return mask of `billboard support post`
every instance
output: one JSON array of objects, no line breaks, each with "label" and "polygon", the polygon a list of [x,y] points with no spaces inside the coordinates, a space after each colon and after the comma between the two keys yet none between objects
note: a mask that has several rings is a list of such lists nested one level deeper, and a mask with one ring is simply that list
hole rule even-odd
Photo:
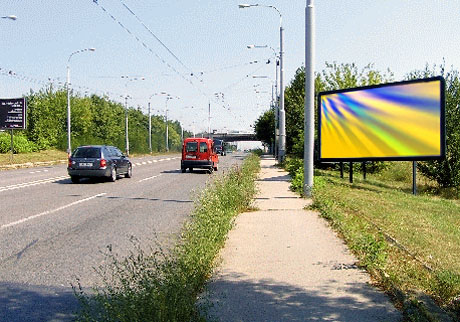
[{"label": "billboard support post", "polygon": [[353,183],[353,162],[350,162],[349,165],[349,182],[352,183]]},{"label": "billboard support post", "polygon": [[13,133],[13,129],[11,129],[11,164],[13,164],[14,152],[14,148]]},{"label": "billboard support post", "polygon": [[340,176],[343,180],[344,176],[344,167],[343,162],[340,162]]},{"label": "billboard support post", "polygon": [[363,179],[366,180],[366,162],[364,162],[366,161],[362,162],[363,175]]},{"label": "billboard support post", "polygon": [[412,191],[413,195],[417,195],[416,178],[417,161],[413,161],[412,168],[412,177],[413,181],[412,186]]}]

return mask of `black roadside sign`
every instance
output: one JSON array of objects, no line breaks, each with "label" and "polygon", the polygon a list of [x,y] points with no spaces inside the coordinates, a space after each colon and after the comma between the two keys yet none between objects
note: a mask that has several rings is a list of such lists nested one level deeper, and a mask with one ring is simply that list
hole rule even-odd
[{"label": "black roadside sign", "polygon": [[0,129],[26,129],[26,98],[18,98],[16,99],[0,99]]}]

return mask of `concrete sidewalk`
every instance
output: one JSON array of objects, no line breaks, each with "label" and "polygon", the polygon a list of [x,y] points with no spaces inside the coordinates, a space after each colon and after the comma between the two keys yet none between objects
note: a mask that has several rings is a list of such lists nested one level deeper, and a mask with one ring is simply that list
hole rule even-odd
[{"label": "concrete sidewalk", "polygon": [[310,200],[300,198],[289,190],[289,175],[283,170],[275,167],[275,159],[264,157],[261,162],[261,172],[258,182],[260,191],[256,199],[256,205],[260,211],[244,213],[237,218],[235,227],[230,233],[225,247],[221,253],[222,263],[209,285],[209,294],[212,305],[208,312],[211,318],[220,321],[368,321],[400,321],[401,315],[392,305],[386,295],[369,284],[369,276],[355,265],[357,259],[351,255],[344,244],[315,212],[303,210]]}]

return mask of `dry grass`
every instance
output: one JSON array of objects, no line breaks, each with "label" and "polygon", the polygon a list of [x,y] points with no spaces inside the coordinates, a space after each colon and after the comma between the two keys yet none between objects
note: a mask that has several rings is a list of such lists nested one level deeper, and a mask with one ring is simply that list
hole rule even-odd
[{"label": "dry grass", "polygon": [[66,152],[57,150],[43,150],[45,151],[27,153],[15,154],[13,155],[13,159],[11,159],[11,154],[0,154],[0,168],[11,166],[13,164],[22,164],[40,162],[55,162],[63,160],[67,160],[67,156]]}]

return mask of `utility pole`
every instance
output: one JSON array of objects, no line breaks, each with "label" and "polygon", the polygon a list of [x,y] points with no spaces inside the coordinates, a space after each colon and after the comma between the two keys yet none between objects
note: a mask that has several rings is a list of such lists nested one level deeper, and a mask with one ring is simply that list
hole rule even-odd
[{"label": "utility pole", "polygon": [[169,136],[168,119],[168,112],[167,105],[168,101],[170,98],[170,96],[167,96],[166,101],[165,112],[165,116],[166,134],[166,151],[169,152]]},{"label": "utility pole", "polygon": [[128,123],[128,108],[127,104],[128,98],[130,96],[126,95],[125,98],[125,137],[126,151],[126,155],[129,156],[129,137],[128,132],[129,134]]},{"label": "utility pole", "polygon": [[279,72],[278,68],[279,64],[279,59],[276,59],[276,73],[275,94],[275,157],[278,158],[279,152],[279,92],[278,88],[279,88],[278,82],[279,76]]},{"label": "utility pole", "polygon": [[279,159],[278,157],[279,162],[283,162],[285,158],[286,150],[286,138],[285,115],[285,110],[284,87],[284,44],[283,33],[284,29],[281,23],[282,20],[280,18],[280,99],[279,120],[280,124],[279,125],[280,129],[279,138]]},{"label": "utility pole", "polygon": [[208,135],[210,139],[211,137],[211,105],[209,100],[208,111]]},{"label": "utility pole", "polygon": [[313,0],[307,0],[306,10],[305,55],[305,100],[304,113],[305,117],[304,130],[304,184],[303,189],[304,193],[307,197],[311,197],[313,188],[314,148],[314,97],[315,93],[314,82],[314,53],[315,37],[314,8]]},{"label": "utility pole", "polygon": [[151,104],[149,100],[148,104],[148,108],[149,122],[149,151],[151,155],[152,153],[152,135],[151,137],[152,131],[151,113]]}]

